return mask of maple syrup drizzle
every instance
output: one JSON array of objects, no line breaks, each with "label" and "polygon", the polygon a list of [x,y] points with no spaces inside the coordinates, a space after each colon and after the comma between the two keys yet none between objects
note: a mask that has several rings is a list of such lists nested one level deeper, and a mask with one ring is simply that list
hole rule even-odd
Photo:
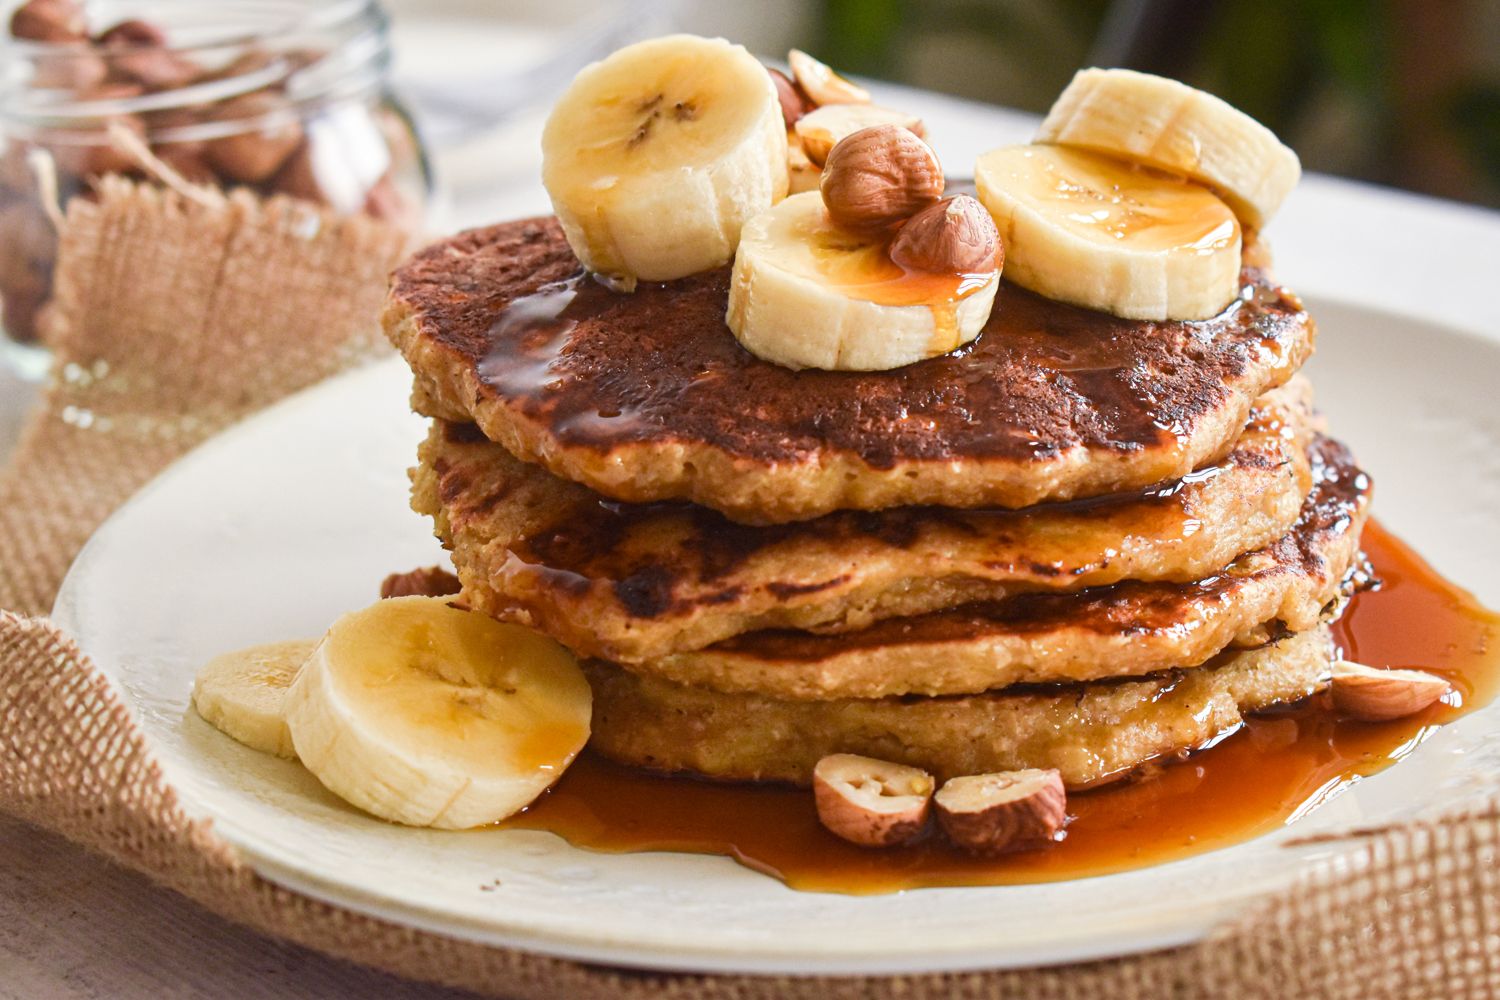
[{"label": "maple syrup drizzle", "polygon": [[1489,701],[1500,688],[1500,617],[1442,577],[1401,541],[1372,521],[1362,539],[1382,588],[1357,595],[1332,631],[1345,656],[1378,667],[1415,667],[1439,673],[1454,683],[1456,695],[1410,718],[1375,724],[1338,719],[1321,698],[1250,719],[1239,731],[1185,760],[1150,768],[1150,778],[1070,795],[1067,837],[1049,848],[987,860],[964,856],[934,837],[912,846],[887,850],[864,850],[837,839],[819,826],[809,791],[785,787],[726,784],[651,775],[584,753],[549,794],[504,826],[551,831],[578,847],[609,852],[674,851],[725,855],[801,890],[876,893],[928,886],[1005,884],[1069,879],[1144,867],[1238,843],[1270,830],[1401,758],[1437,726]]}]

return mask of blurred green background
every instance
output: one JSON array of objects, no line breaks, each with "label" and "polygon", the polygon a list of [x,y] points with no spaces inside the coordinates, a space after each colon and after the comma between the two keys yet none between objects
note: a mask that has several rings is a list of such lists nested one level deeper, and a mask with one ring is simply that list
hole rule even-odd
[{"label": "blurred green background", "polygon": [[1088,65],[1128,66],[1175,77],[1212,91],[1263,121],[1299,152],[1305,167],[1500,208],[1500,4],[1492,0],[978,0],[817,0],[804,8],[813,53],[839,69],[1043,113],[1077,67]]},{"label": "blurred green background", "polygon": [[568,26],[575,34],[602,10],[624,11],[643,35],[681,29],[733,39],[764,58],[782,58],[789,47],[805,48],[841,70],[1038,113],[1045,112],[1076,69],[1087,65],[1127,66],[1178,78],[1218,94],[1261,120],[1298,151],[1306,168],[1500,208],[1500,0],[384,0],[403,21],[417,26],[439,15],[520,25]]}]

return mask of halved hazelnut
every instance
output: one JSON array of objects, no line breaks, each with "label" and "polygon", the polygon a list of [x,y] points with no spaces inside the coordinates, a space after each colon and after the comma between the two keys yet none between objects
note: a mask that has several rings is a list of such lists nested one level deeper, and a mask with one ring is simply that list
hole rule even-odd
[{"label": "halved hazelnut", "polygon": [[820,107],[824,105],[868,103],[872,98],[868,91],[841,76],[825,64],[804,52],[794,49],[789,52],[788,62],[797,83],[808,97]]},{"label": "halved hazelnut", "polygon": [[439,566],[432,566],[401,573],[392,573],[382,581],[379,592],[382,599],[410,596],[428,596],[433,597],[448,596],[460,593],[463,588],[457,576]]},{"label": "halved hazelnut", "polygon": [[851,754],[834,754],[821,759],[814,768],[813,786],[817,812],[821,823],[832,833],[855,844],[873,847],[893,846],[913,840],[924,828],[935,782],[928,773],[917,768]]},{"label": "halved hazelnut", "polygon": [[875,126],[892,125],[903,127],[922,138],[926,133],[921,118],[906,113],[874,105],[833,105],[808,112],[800,117],[793,128],[797,137],[809,159],[820,166],[824,166],[832,150],[840,141],[858,131]]},{"label": "halved hazelnut", "polygon": [[799,89],[793,81],[783,73],[776,69],[768,67],[767,71],[771,78],[776,89],[786,127],[790,129],[804,115],[816,107]]},{"label": "halved hazelnut", "polygon": [[1335,709],[1346,716],[1363,721],[1383,721],[1412,715],[1425,709],[1451,691],[1451,686],[1447,680],[1427,672],[1405,669],[1379,669],[1349,661],[1339,660],[1332,667],[1331,696]]},{"label": "halved hazelnut", "polygon": [[903,222],[940,198],[945,184],[942,167],[932,149],[912,132],[899,126],[885,125],[861,130],[842,140],[830,154],[824,168],[820,184],[823,201],[833,222],[855,232],[877,232]]},{"label": "halved hazelnut", "polygon": [[1003,265],[1003,249],[998,231],[991,215],[978,200],[964,193],[941,201],[918,212],[902,225],[890,248],[891,259],[905,269],[948,274],[975,274],[995,271]]},{"label": "halved hazelnut", "polygon": [[972,853],[989,855],[1038,846],[1056,840],[1066,821],[1066,796],[1060,772],[1054,769],[1028,769],[954,778],[945,783],[934,796],[934,803],[939,825],[955,845]]}]

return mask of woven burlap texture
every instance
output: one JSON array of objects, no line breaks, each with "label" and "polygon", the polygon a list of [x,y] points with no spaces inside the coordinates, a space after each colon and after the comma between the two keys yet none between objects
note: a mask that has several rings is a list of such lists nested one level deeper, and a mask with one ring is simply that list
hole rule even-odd
[{"label": "woven burlap texture", "polygon": [[63,234],[51,337],[59,355],[54,380],[0,484],[0,665],[0,808],[102,853],[230,919],[305,946],[405,976],[507,997],[917,998],[922,997],[1276,997],[1384,998],[1500,996],[1500,813],[1492,803],[1475,805],[1444,819],[1354,836],[1332,858],[1201,945],[1118,960],[1024,971],[862,978],[798,978],[640,973],[585,965],[457,941],[359,915],[292,893],[258,877],[215,837],[210,821],[187,814],[166,781],[149,743],[106,678],[72,642],[44,617],[70,560],[104,517],[171,460],[236,419],[381,350],[375,321],[387,271],[400,253],[400,236],[369,222],[330,220],[304,205],[234,197],[210,204],[112,181],[96,203],[73,202]]}]

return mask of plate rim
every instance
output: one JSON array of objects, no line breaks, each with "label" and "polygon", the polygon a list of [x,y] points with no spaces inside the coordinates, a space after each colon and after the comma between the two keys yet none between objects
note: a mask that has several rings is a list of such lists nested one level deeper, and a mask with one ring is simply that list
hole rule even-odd
[{"label": "plate rim", "polygon": [[[1310,858],[1294,858],[1281,871],[1282,877],[1230,900],[1175,910],[1174,918],[1134,933],[1126,943],[1112,937],[1107,943],[1074,934],[1025,956],[998,957],[961,945],[950,951],[926,949],[891,961],[874,954],[843,951],[831,960],[810,950],[773,951],[756,943],[742,950],[679,943],[672,954],[641,953],[640,945],[587,932],[527,934],[522,913],[479,922],[449,914],[447,924],[428,916],[424,910],[377,898],[346,883],[330,887],[287,867],[252,844],[234,835],[234,822],[219,824],[222,836],[263,876],[290,889],[371,916],[450,937],[574,960],[653,970],[783,975],[930,973],[1030,967],[1067,962],[1090,961],[1189,944],[1207,937],[1217,926],[1307,870]],[[390,370],[403,371],[399,358],[387,355],[306,388],[216,434],[170,464],[111,514],[88,540],[66,574],[53,609],[53,618],[66,630],[76,635],[81,622],[76,593],[118,524],[159,493],[244,436],[255,435],[263,424],[280,422],[351,381],[380,378]],[[1316,296],[1320,301],[1384,313],[1442,327],[1450,333],[1493,349],[1497,339],[1474,330],[1324,293]],[[140,714],[116,665],[89,654],[134,718]],[[201,800],[189,795],[181,802],[191,813],[215,821]]]}]

